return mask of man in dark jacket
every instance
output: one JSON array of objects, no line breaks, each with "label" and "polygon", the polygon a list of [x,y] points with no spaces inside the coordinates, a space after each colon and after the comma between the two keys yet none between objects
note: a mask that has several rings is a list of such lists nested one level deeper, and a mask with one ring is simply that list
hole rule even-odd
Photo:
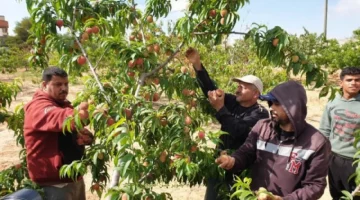
[{"label": "man in dark jacket", "polygon": [[[198,82],[203,92],[208,98],[210,103],[217,112],[215,116],[221,125],[221,130],[228,133],[220,136],[222,143],[217,147],[219,151],[226,150],[236,150],[244,143],[251,129],[260,119],[269,118],[268,112],[264,107],[257,103],[258,98],[263,89],[263,84],[259,78],[253,75],[249,75],[239,78],[233,78],[233,80],[239,84],[235,94],[226,94],[221,90],[217,89],[203,65],[201,64],[200,55],[195,49],[191,48],[186,52],[186,56],[193,65],[196,72]],[[219,180],[208,180],[205,200],[216,199],[218,192],[214,185],[219,185]],[[232,185],[233,181],[232,173],[226,173],[226,184]]]},{"label": "man in dark jacket", "polygon": [[[35,93],[32,100],[24,108],[25,113],[24,132],[25,141],[27,156],[27,165],[30,178],[44,189],[45,197],[49,200],[66,200],[70,199],[85,200],[85,189],[84,182],[80,176],[76,182],[69,178],[60,178],[59,173],[60,168],[65,164],[69,164],[75,160],[80,160],[84,154],[84,145],[92,143],[92,133],[85,128],[76,134],[74,125],[72,133],[63,133],[63,123],[67,117],[74,115],[74,109],[66,99],[68,92],[68,81],[67,74],[64,70],[55,67],[51,67],[44,70],[42,78],[43,81],[40,90]],[[81,119],[85,120],[88,116],[87,107],[87,103],[83,102],[79,107],[80,109],[79,114]]]},{"label": "man in dark jacket", "polygon": [[331,148],[329,140],[325,137],[316,129],[305,121],[307,113],[307,109],[306,105],[307,101],[306,93],[303,86],[293,81],[288,81],[277,86],[268,94],[260,97],[260,99],[268,101],[271,108],[270,111],[272,119],[261,120],[254,126],[245,143],[235,152],[231,156],[225,155],[220,156],[216,161],[222,168],[236,172],[247,168],[251,168],[251,176],[252,180],[251,187],[252,190],[257,190],[261,187],[265,187],[269,191],[276,195],[276,199],[291,200],[312,200],[319,199],[322,195],[326,186],[326,178],[328,170]]}]

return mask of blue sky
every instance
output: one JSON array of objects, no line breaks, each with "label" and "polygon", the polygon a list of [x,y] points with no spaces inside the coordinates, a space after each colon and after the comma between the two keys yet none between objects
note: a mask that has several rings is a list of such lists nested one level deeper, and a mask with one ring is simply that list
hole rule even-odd
[{"label": "blue sky", "polygon": [[[233,31],[246,31],[249,25],[254,22],[266,25],[270,27],[278,25],[290,33],[297,34],[303,33],[303,27],[307,28],[310,32],[315,32],[319,33],[323,32],[324,12],[324,8],[325,0],[250,0],[251,3],[239,10],[240,19]],[[329,0],[328,21],[328,38],[344,39],[352,36],[352,31],[360,27],[360,0]],[[4,15],[10,26],[9,34],[13,34],[13,30],[16,22],[29,15],[26,9],[25,0],[19,2],[15,0],[0,0],[0,15]],[[182,10],[186,8],[187,0],[172,0],[173,6],[173,10],[166,20],[175,20],[183,15]],[[144,8],[145,0],[134,0],[139,4],[139,8]],[[240,36],[232,36],[233,39]]]}]

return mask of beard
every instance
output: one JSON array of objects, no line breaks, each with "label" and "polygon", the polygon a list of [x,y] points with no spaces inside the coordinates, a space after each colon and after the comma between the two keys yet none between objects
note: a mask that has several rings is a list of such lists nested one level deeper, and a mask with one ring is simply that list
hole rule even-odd
[{"label": "beard", "polygon": [[270,117],[272,121],[273,121],[278,125],[286,125],[290,123],[291,123],[289,119],[287,117],[286,119],[280,118],[279,117],[276,113],[273,113],[275,112],[271,110],[270,113]]}]

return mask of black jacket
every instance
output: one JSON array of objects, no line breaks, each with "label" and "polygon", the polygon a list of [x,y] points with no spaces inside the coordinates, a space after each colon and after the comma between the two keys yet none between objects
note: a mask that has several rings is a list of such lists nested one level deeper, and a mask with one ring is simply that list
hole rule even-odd
[{"label": "black jacket", "polygon": [[[249,133],[252,128],[260,119],[269,118],[269,114],[266,108],[261,105],[257,103],[250,107],[244,107],[239,104],[236,100],[236,96],[231,94],[225,94],[224,105],[216,114],[215,116],[221,125],[221,130],[228,133],[219,137],[223,143],[217,147],[222,150],[229,149],[235,150],[239,148],[245,141]],[[208,91],[215,90],[217,89],[203,65],[202,67],[203,69],[199,71],[195,70],[197,75],[197,79],[200,86],[205,96],[207,96]]]}]

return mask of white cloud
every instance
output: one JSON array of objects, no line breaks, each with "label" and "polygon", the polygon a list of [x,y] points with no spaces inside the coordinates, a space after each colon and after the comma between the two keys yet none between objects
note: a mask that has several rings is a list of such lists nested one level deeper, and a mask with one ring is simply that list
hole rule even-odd
[{"label": "white cloud", "polygon": [[172,10],[172,12],[181,11],[182,11],[186,10],[189,4],[189,1],[187,0],[171,0]]},{"label": "white cloud", "polygon": [[360,0],[339,0],[337,4],[335,6],[331,7],[330,6],[331,11],[334,11],[339,14],[348,14],[346,15],[356,14],[360,13]]}]

